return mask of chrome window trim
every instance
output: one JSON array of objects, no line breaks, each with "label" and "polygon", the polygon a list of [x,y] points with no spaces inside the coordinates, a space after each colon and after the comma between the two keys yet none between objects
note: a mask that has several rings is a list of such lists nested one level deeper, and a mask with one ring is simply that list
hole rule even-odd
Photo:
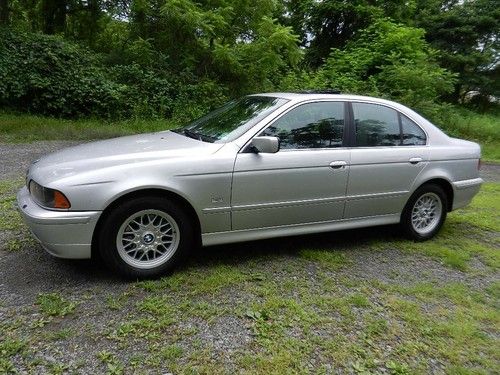
[{"label": "chrome window trim", "polygon": [[[382,106],[394,110],[398,114],[404,115],[419,127],[423,131],[426,136],[426,141],[425,145],[413,145],[381,146],[345,146],[330,148],[319,148],[285,149],[277,152],[296,151],[326,150],[349,149],[375,149],[394,148],[425,147],[430,146],[429,139],[429,134],[425,128],[412,116],[406,112],[399,109],[395,106],[385,103],[381,103],[375,100],[363,99],[333,98],[317,98],[315,99],[301,100],[287,108],[286,108],[280,113],[265,122],[265,124],[261,126],[256,125],[243,135],[240,138],[251,132],[253,133],[238,151],[238,154],[244,153],[245,148],[249,145],[253,138],[273,124],[273,123],[292,110],[300,106],[301,105],[319,102],[342,102],[352,105],[354,103],[370,104]],[[345,127],[349,127],[349,121],[343,120],[346,121]]]}]

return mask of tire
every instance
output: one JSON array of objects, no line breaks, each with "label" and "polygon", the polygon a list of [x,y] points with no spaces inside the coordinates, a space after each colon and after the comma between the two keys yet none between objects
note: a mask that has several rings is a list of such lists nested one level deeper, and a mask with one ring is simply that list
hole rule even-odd
[{"label": "tire", "polygon": [[439,186],[434,184],[425,184],[417,189],[412,195],[408,201],[403,211],[400,224],[405,235],[410,239],[417,241],[424,241],[432,238],[439,232],[446,218],[447,213],[448,201],[447,196],[443,189]]},{"label": "tire", "polygon": [[197,235],[191,218],[179,204],[165,198],[154,196],[142,197],[124,203],[112,210],[105,218],[100,229],[98,240],[98,247],[101,258],[110,269],[129,279],[136,279],[155,278],[166,274],[182,261],[196,244]]}]

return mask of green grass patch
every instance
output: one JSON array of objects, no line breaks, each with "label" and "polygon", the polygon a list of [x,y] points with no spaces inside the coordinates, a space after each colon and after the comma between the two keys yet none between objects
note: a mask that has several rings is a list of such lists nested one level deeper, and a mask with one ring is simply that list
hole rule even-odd
[{"label": "green grass patch", "polygon": [[15,179],[17,180],[0,180],[0,230],[10,230],[12,231],[20,229],[22,224],[22,220],[15,207],[15,202],[16,198],[15,195],[17,190],[23,185],[24,181]]},{"label": "green grass patch", "polygon": [[206,270],[201,270],[196,267],[192,267],[182,272],[178,272],[168,277],[163,278],[158,281],[150,280],[137,283],[137,286],[152,292],[157,292],[163,290],[176,290],[189,284],[192,294],[215,293],[221,289],[240,282],[251,279],[252,275],[245,274],[235,266],[220,264],[209,265]]},{"label": "green grass patch", "polygon": [[7,336],[6,337],[4,333],[0,338],[0,374],[13,374],[17,373],[16,367],[14,365],[11,360],[12,357],[18,354],[22,354],[26,350],[27,342],[19,339]]},{"label": "green grass patch", "polygon": [[358,308],[365,308],[370,306],[370,303],[367,297],[363,294],[359,293],[354,293],[356,294],[352,294],[349,298],[350,303],[354,306]]},{"label": "green grass patch", "polygon": [[22,219],[16,208],[16,194],[18,189],[24,184],[24,180],[14,179],[9,180],[0,180],[0,231],[6,232],[3,249],[9,251],[17,251],[33,244],[34,242],[22,220]]},{"label": "green grass patch", "polygon": [[[0,113],[0,142],[29,142],[43,140],[70,140],[79,141],[109,138],[126,135],[151,132],[171,129],[179,126],[182,123],[174,119],[159,119],[151,120],[139,119],[116,121],[108,121],[101,119],[82,119],[78,120],[60,119],[33,115],[12,113]],[[496,114],[480,114],[460,108],[456,108],[443,114],[443,119],[438,121],[441,128],[451,136],[475,141],[481,144],[483,160],[500,162],[500,117]]]},{"label": "green grass patch", "polygon": [[338,251],[332,250],[320,250],[308,249],[304,249],[299,252],[300,257],[312,261],[316,262],[332,269],[338,269],[348,264],[348,260],[344,254]]},{"label": "green grass patch", "polygon": [[109,138],[125,135],[158,131],[171,129],[179,126],[175,121],[162,119],[156,120],[129,120],[109,122],[99,119],[89,119],[75,120],[61,119],[23,114],[18,114],[0,113],[0,142],[28,142],[44,140],[70,140],[79,141]]},{"label": "green grass patch", "polygon": [[52,316],[63,317],[74,312],[77,305],[75,302],[69,301],[57,293],[42,293],[37,296],[37,304],[44,315],[48,316]]},{"label": "green grass patch", "polygon": [[482,159],[490,161],[500,162],[500,116],[497,114],[483,114],[477,113],[461,108],[455,108],[451,111],[446,111],[444,118],[438,121],[442,129],[451,136],[471,140],[479,143],[482,148]]},{"label": "green grass patch", "polygon": [[482,186],[480,191],[474,199],[472,204],[458,211],[452,212],[449,216],[451,223],[463,223],[477,228],[499,232],[500,232],[500,183],[487,183]]},{"label": "green grass patch", "polygon": [[494,183],[483,184],[481,191],[474,199],[471,205],[459,210],[451,212],[439,234],[432,241],[420,242],[411,242],[405,239],[383,240],[375,240],[370,242],[371,247],[381,250],[392,248],[397,248],[404,251],[421,253],[441,260],[446,265],[464,271],[468,271],[470,261],[476,257],[494,273],[500,266],[499,236],[500,230],[500,184]]}]

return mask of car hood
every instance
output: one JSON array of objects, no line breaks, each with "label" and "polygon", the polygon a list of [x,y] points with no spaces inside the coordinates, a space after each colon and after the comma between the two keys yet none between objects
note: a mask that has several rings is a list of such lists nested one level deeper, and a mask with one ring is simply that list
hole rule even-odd
[{"label": "car hood", "polygon": [[212,154],[221,148],[224,144],[202,142],[170,131],[128,136],[83,144],[58,151],[44,156],[32,164],[28,173],[30,178],[45,186],[54,180],[93,170],[107,168],[125,164],[142,163],[152,160],[170,159],[189,156],[202,156]]}]

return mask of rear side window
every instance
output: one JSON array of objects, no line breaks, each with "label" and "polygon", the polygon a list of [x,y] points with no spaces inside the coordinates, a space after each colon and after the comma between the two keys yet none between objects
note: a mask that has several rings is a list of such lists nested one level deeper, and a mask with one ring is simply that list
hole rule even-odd
[{"label": "rear side window", "polygon": [[274,136],[280,138],[280,149],[299,149],[332,148],[342,146],[345,120],[344,119],[344,102],[317,102],[302,105],[290,111],[277,120],[261,133],[262,136]]},{"label": "rear side window", "polygon": [[424,131],[416,124],[408,118],[405,115],[401,114],[402,136],[402,145],[426,145],[426,135]]},{"label": "rear side window", "polygon": [[397,146],[401,144],[401,138],[398,115],[396,111],[380,105],[360,103],[352,103],[356,136],[356,145],[360,147],[387,146]]}]

